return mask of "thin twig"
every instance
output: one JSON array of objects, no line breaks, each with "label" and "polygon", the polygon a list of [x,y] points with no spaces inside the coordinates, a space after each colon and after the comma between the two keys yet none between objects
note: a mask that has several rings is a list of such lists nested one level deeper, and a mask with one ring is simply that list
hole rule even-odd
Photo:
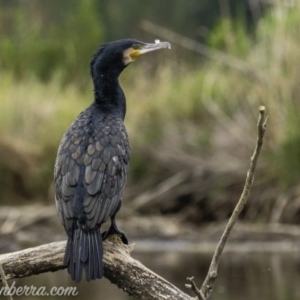
[{"label": "thin twig", "polygon": [[9,211],[9,212],[4,223],[3,224],[0,229],[0,233],[3,234],[7,234],[12,233],[15,227],[15,226],[19,219],[21,214],[20,215],[20,211],[18,211],[13,208]]},{"label": "thin twig", "polygon": [[160,36],[168,40],[169,42],[174,43],[195,52],[225,64],[232,68],[245,73],[253,73],[254,71],[252,67],[246,62],[231,55],[203,44],[173,31],[164,27],[155,24],[147,20],[143,20],[140,25],[143,30],[151,33],[157,36]]},{"label": "thin twig", "polygon": [[2,264],[0,262],[0,273],[1,279],[4,284],[6,291],[7,289],[8,297],[7,295],[8,299],[13,300],[13,298],[11,294],[9,292],[10,288],[7,282],[5,272],[4,272]]},{"label": "thin twig", "polygon": [[[0,234],[14,234],[22,229],[23,229],[42,220],[53,217],[53,216],[57,216],[57,212],[54,207],[35,205],[37,206],[27,205],[20,207],[11,207],[7,213],[7,209],[1,210],[1,214],[0,216],[2,219],[5,215],[5,220],[0,228]],[[23,212],[26,211],[26,213]]]},{"label": "thin twig", "polygon": [[159,197],[160,197],[167,192],[171,190],[188,179],[189,175],[189,172],[184,171],[180,171],[174,175],[164,181],[154,188],[145,192],[144,193],[140,195],[131,202],[131,205],[132,209],[137,210],[141,208],[142,207],[144,207],[151,202],[153,204],[154,201],[158,201]]},{"label": "thin twig", "polygon": [[204,299],[208,299],[211,293],[216,279],[218,274],[218,267],[221,255],[225,246],[231,231],[237,220],[239,215],[246,203],[250,193],[251,187],[253,183],[254,179],[254,174],[256,167],[257,162],[263,142],[263,139],[266,127],[267,118],[265,115],[266,110],[264,106],[259,106],[259,117],[257,126],[258,132],[257,140],[256,145],[253,156],[251,158],[250,168],[249,168],[246,179],[243,191],[239,200],[229,220],[213,256],[209,270],[203,284],[201,288],[202,295],[204,295]]},{"label": "thin twig", "polygon": [[187,281],[191,283],[190,284],[186,284],[185,286],[190,289],[194,291],[194,292],[198,298],[200,300],[205,300],[205,298],[201,291],[202,290],[199,290],[195,282],[194,281],[194,277],[187,277]]}]

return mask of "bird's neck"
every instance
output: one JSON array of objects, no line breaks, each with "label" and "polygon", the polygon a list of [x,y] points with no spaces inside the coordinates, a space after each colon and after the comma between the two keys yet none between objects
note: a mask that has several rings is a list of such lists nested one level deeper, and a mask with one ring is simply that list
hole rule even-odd
[{"label": "bird's neck", "polygon": [[94,101],[104,113],[108,113],[115,114],[119,115],[122,120],[124,120],[126,112],[126,99],[123,91],[120,85],[118,80],[119,74],[113,74],[108,71],[99,72],[95,78],[93,78],[94,86]]}]

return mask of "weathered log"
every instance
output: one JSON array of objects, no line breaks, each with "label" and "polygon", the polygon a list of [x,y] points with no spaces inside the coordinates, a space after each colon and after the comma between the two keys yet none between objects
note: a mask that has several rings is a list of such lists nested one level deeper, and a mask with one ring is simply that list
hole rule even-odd
[{"label": "weathered log", "polygon": [[[147,268],[141,263],[132,258],[130,254],[135,245],[124,245],[117,236],[112,236],[104,242],[104,255],[103,259],[104,265],[104,276],[127,293],[138,299],[163,299],[190,300],[194,299],[176,287],[152,271]],[[66,242],[56,242],[7,254],[0,255],[0,263],[3,267],[7,280],[16,278],[25,277],[51,271],[54,272],[65,268],[63,265],[63,258]]]}]

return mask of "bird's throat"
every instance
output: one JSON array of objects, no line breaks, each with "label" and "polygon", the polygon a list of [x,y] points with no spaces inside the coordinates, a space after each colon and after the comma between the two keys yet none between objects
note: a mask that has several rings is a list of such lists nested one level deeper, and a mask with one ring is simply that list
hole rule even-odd
[{"label": "bird's throat", "polygon": [[118,80],[118,76],[112,76],[112,74],[100,73],[94,80],[94,101],[104,113],[110,113],[117,114],[124,120],[126,112],[126,99],[123,91],[120,85]]}]

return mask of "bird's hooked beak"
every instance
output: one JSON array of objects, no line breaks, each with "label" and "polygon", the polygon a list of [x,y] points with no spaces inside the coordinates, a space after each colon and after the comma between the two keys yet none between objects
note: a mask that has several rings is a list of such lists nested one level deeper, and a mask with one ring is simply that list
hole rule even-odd
[{"label": "bird's hooked beak", "polygon": [[124,62],[126,65],[134,61],[141,56],[149,52],[158,50],[166,48],[171,49],[171,44],[168,42],[162,42],[158,40],[155,40],[155,43],[144,43],[131,45],[133,46],[124,52]]},{"label": "bird's hooked beak", "polygon": [[140,47],[137,49],[133,49],[133,50],[130,55],[131,55],[132,58],[136,57],[137,58],[142,55],[149,52],[159,50],[165,48],[171,49],[171,46],[169,42],[160,42],[159,40],[155,40],[155,43],[148,43],[141,45],[137,45]]}]

